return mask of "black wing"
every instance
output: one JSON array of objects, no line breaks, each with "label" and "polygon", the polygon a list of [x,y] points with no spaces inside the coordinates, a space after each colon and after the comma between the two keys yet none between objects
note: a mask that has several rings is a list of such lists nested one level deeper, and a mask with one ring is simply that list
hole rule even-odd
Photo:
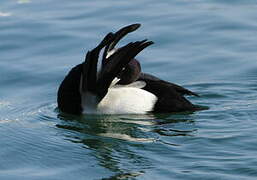
[{"label": "black wing", "polygon": [[114,79],[114,78],[118,76],[123,68],[140,52],[144,49],[154,43],[152,41],[142,40],[144,41],[139,41],[127,44],[127,45],[121,48],[113,55],[108,58],[109,59],[107,63],[103,68],[101,72],[97,81],[97,88],[96,88],[97,94],[100,98],[100,100],[105,96],[111,83]]},{"label": "black wing", "polygon": [[141,73],[139,79],[139,80],[150,81],[158,82],[162,84],[166,84],[166,86],[170,86],[168,87],[172,88],[182,95],[190,95],[199,97],[199,95],[183,87],[173,83],[171,83],[167,81],[162,80],[159,78],[157,78],[157,77],[147,73]]},{"label": "black wing", "polygon": [[146,82],[146,86],[143,89],[156,95],[158,99],[156,105],[155,103],[154,112],[161,112],[163,113],[170,112],[191,111],[198,110],[197,106],[193,104],[184,97],[184,95],[191,95],[198,96],[197,94],[186,89],[180,86],[160,79],[152,75],[144,73],[141,73],[140,78],[137,80],[141,80]]},{"label": "black wing", "polygon": [[129,32],[125,27],[125,32],[124,34],[124,30],[120,31],[114,34],[110,33],[106,36],[98,46],[92,50],[87,52],[86,56],[85,61],[82,66],[83,66],[82,71],[82,92],[90,91],[90,92],[95,94],[99,96],[99,101],[105,96],[111,83],[114,79],[114,78],[118,76],[123,68],[128,65],[128,64],[137,54],[150,45],[154,42],[145,40],[141,41],[133,42],[126,45],[121,48],[111,56],[107,60],[101,70],[97,78],[97,67],[99,55],[101,49],[108,46],[112,43],[117,41],[117,36],[119,40],[123,35]]},{"label": "black wing", "polygon": [[113,41],[106,46],[103,54],[102,62],[102,66],[105,66],[107,62],[107,58],[106,57],[108,52],[114,49],[116,44],[124,37],[129,33],[130,33],[138,29],[141,25],[139,24],[132,24],[127,26],[126,26],[117,31],[114,35],[114,37]]}]

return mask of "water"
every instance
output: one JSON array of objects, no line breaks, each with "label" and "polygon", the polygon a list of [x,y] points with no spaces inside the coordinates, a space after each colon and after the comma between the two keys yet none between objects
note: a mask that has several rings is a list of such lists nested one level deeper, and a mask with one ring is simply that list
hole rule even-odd
[{"label": "water", "polygon": [[[158,1],[151,0],[125,1],[108,0],[95,2],[79,0],[75,1],[62,0],[0,0],[0,87],[0,179],[6,180],[21,179],[51,179],[55,180],[72,179],[80,180],[89,179],[229,179],[256,179],[257,173],[257,121],[256,117],[257,99],[257,24],[256,1],[230,0],[232,1],[176,0],[170,2],[162,0]],[[83,60],[85,52],[96,45],[107,32],[114,31],[125,25],[139,22],[143,25],[138,31],[130,35],[123,44],[128,41],[148,38],[154,41],[155,45],[150,47],[138,56],[145,72],[149,72],[162,78],[184,86],[200,94],[200,98],[190,97],[190,100],[197,104],[208,106],[209,110],[191,113],[143,115],[95,116],[77,117],[59,114],[56,108],[56,93],[58,86],[69,69]]]}]

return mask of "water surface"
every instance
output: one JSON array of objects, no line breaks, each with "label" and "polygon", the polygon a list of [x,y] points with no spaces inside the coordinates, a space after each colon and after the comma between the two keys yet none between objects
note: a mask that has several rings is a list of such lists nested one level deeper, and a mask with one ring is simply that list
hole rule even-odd
[{"label": "water surface", "polygon": [[[198,179],[256,179],[257,173],[257,123],[256,119],[257,97],[257,24],[256,1],[232,0],[234,1],[175,0],[171,2],[147,0],[130,1],[102,0],[96,2],[79,0],[75,1],[62,0],[2,0],[0,8],[0,88],[0,179],[10,180],[17,179],[78,179]],[[65,74],[75,65],[82,61],[87,50],[93,48],[106,33],[131,23],[142,23],[142,27],[136,32],[127,37],[125,42],[148,38],[156,43],[138,56],[144,71],[154,74],[163,79],[177,83],[200,94],[201,98],[189,97],[196,104],[208,106],[209,110],[192,113],[106,116],[93,116],[79,117],[60,114],[56,108],[56,91]]]}]

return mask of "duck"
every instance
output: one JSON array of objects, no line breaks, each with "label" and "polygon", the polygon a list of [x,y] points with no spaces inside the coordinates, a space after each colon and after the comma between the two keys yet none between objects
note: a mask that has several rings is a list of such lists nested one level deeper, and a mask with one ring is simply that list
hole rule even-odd
[{"label": "duck", "polygon": [[[71,69],[59,86],[57,94],[57,99],[58,109],[62,112],[75,115],[90,114],[136,114],[159,113],[168,113],[188,111],[195,111],[199,110],[199,106],[192,104],[184,95],[199,96],[199,95],[181,86],[161,79],[151,74],[142,72],[141,64],[135,57],[142,51],[154,43],[152,41],[146,40],[131,42],[119,48],[115,47],[122,38],[139,28],[142,24],[132,24],[119,29],[116,33],[111,32],[106,35],[103,39],[94,49],[90,50],[86,53],[85,60]],[[100,54],[103,50],[102,60],[98,63]]]}]

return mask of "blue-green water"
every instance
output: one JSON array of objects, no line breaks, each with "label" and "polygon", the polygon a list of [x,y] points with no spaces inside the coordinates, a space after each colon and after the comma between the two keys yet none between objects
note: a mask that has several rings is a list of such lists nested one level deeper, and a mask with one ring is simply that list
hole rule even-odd
[{"label": "blue-green water", "polygon": [[[187,0],[160,1],[148,0],[127,1],[107,0],[91,1],[79,0],[75,1],[63,0],[1,0],[0,7],[0,174],[0,180],[24,179],[28,180],[99,179],[198,179],[256,179],[257,175],[257,27],[257,1],[229,0],[225,1]],[[107,32],[114,31],[123,26],[131,23],[142,23],[142,27],[128,37],[126,41],[148,38],[156,43],[138,56],[144,71],[154,74],[161,78],[184,86],[200,94],[200,98],[191,97],[190,100],[197,104],[209,106],[209,110],[192,113],[152,115],[89,116],[81,117],[61,116],[56,109],[56,93],[58,86],[69,69],[83,60],[86,50],[94,47]]]}]

